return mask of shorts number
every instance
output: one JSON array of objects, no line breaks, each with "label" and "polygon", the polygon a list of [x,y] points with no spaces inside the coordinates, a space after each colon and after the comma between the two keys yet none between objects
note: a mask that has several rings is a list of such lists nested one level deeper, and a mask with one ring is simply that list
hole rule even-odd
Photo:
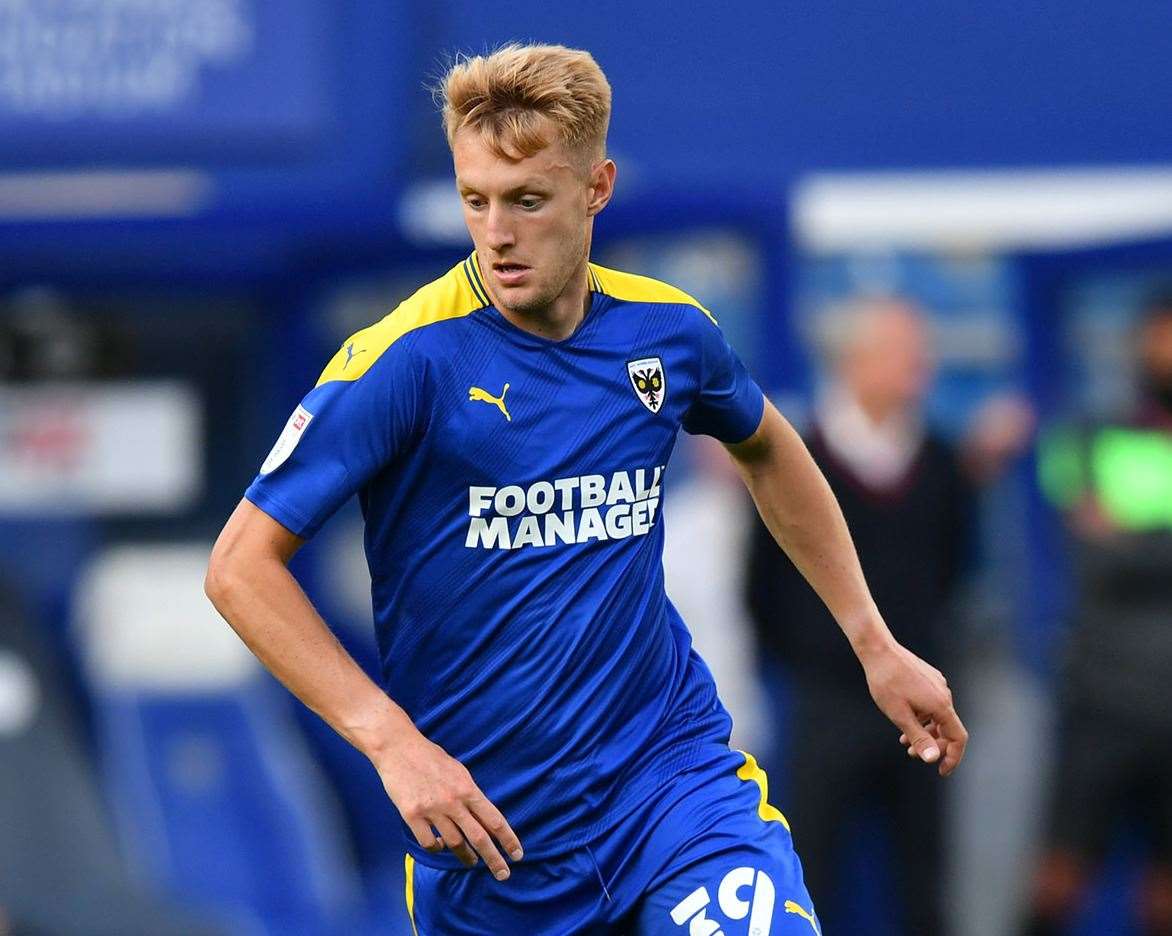
[{"label": "shorts number", "polygon": [[[740,920],[749,917],[749,936],[769,936],[776,896],[774,884],[767,873],[750,867],[738,867],[725,874],[718,888],[718,902],[721,911],[731,920]],[[724,936],[719,923],[707,917],[707,908],[712,902],[707,888],[702,886],[680,901],[670,912],[673,921],[678,927],[688,923],[688,936]],[[740,892],[751,888],[750,899],[743,899]]]}]

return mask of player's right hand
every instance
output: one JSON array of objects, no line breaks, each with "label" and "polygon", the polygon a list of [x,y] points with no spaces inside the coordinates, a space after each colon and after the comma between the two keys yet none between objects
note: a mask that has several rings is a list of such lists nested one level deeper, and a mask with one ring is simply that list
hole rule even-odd
[{"label": "player's right hand", "polygon": [[506,880],[510,873],[508,865],[497,848],[497,842],[513,860],[521,860],[523,852],[518,838],[504,817],[477,786],[468,770],[440,747],[416,731],[371,760],[380,776],[385,790],[421,846],[428,851],[437,852],[447,848],[468,867],[482,858],[497,880]]}]

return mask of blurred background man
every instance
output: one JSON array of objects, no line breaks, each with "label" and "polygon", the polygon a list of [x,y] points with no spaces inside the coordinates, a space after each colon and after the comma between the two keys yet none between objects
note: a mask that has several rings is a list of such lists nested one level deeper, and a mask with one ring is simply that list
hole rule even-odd
[{"label": "blurred background man", "polygon": [[1133,349],[1138,390],[1136,405],[1114,417],[1051,433],[1041,462],[1043,486],[1067,519],[1078,589],[1058,693],[1062,745],[1053,778],[1050,835],[1035,877],[1028,936],[1058,936],[1081,913],[1095,870],[1123,832],[1139,833],[1146,862],[1134,900],[1143,936],[1172,935],[1172,649],[1172,292],[1163,291],[1148,301],[1135,331]]},{"label": "blurred background man", "polygon": [[[867,579],[891,629],[910,647],[947,667],[959,641],[950,611],[973,547],[974,484],[995,476],[1007,458],[1023,447],[1030,427],[1027,410],[998,403],[996,416],[977,420],[974,433],[958,447],[931,429],[922,407],[933,377],[933,349],[926,318],[913,304],[897,299],[860,300],[838,323],[830,342],[831,378],[807,434],[808,445],[835,492],[854,537]],[[789,807],[811,892],[828,907],[823,916],[829,932],[844,925],[841,914],[847,882],[841,874],[859,818],[879,812],[892,831],[898,870],[893,881],[907,934],[949,933],[941,902],[946,866],[942,785],[933,772],[907,769],[906,759],[887,750],[891,732],[856,699],[861,676],[845,642],[825,634],[825,613],[792,564],[771,547],[767,531],[758,526],[753,539],[747,585],[750,605],[766,665],[781,667],[792,677],[794,705],[781,758],[790,787]]]}]

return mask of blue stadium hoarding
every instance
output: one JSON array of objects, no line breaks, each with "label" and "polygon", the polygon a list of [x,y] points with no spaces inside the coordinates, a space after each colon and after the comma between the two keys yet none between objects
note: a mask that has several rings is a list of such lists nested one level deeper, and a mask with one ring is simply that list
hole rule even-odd
[{"label": "blue stadium hoarding", "polygon": [[131,3],[120,0],[58,0],[42,3],[0,1],[0,162],[5,168],[77,163],[184,164],[238,160],[288,163],[323,137],[331,119],[333,90],[325,38],[334,27],[324,5],[310,0],[153,0]]},{"label": "blue stadium hoarding", "polygon": [[409,111],[429,102],[418,80],[422,66],[412,60],[412,4],[399,0],[0,0],[0,247],[9,277],[55,268],[66,255],[74,266],[147,265],[149,255],[201,263],[204,255],[230,267],[279,266],[281,253],[317,238],[389,229],[408,149]]}]

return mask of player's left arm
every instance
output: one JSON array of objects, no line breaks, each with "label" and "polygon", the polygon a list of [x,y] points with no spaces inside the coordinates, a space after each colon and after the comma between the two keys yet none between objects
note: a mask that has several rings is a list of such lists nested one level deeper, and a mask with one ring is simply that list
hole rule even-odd
[{"label": "player's left arm", "polygon": [[969,735],[956,712],[946,680],[939,671],[900,645],[888,629],[869,591],[842,512],[828,484],[798,434],[770,402],[766,401],[759,426],[746,441],[726,445],[773,537],[819,595],[843,631],[865,671],[868,686],[876,704],[903,733],[901,739],[911,755],[929,763],[939,762],[940,775],[949,775],[962,759]]}]

